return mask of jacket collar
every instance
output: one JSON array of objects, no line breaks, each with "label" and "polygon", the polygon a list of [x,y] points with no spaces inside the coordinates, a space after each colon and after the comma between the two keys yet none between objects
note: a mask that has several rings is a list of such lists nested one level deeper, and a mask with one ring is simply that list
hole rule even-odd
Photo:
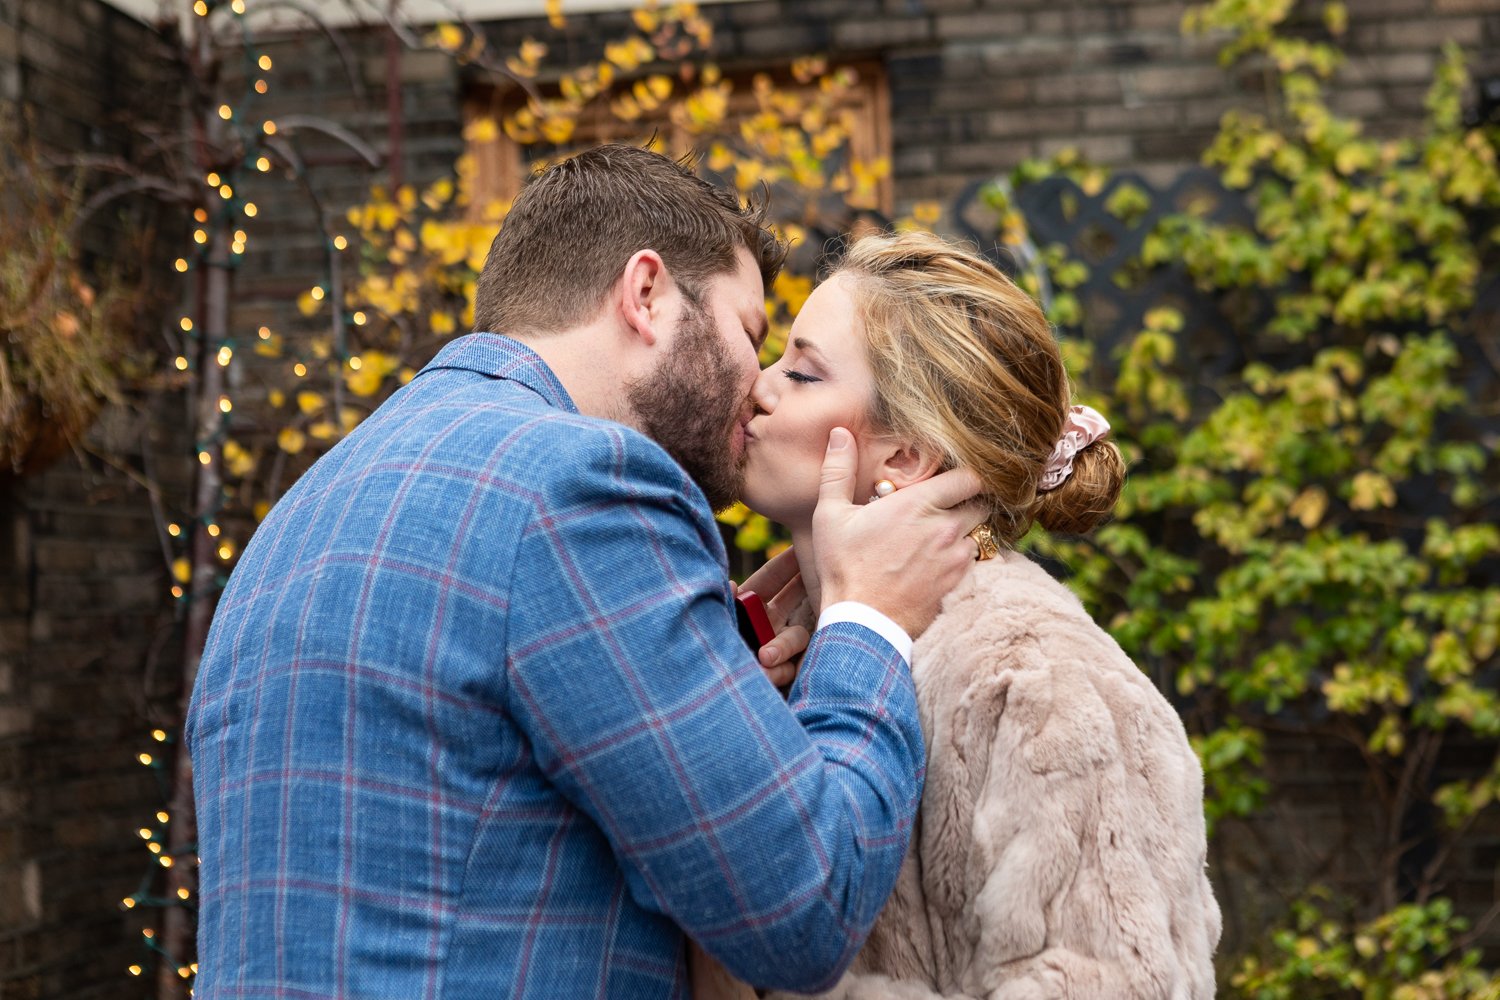
[{"label": "jacket collar", "polygon": [[467,370],[493,378],[514,381],[525,386],[551,405],[575,414],[579,411],[558,378],[540,357],[526,345],[511,337],[490,332],[477,332],[459,337],[445,346],[417,375],[441,368]]}]

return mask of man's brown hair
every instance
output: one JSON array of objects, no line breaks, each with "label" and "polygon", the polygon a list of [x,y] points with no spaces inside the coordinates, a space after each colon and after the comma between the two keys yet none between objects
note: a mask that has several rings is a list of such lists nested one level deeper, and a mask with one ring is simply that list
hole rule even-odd
[{"label": "man's brown hair", "polygon": [[735,270],[738,247],[748,248],[768,286],[780,269],[786,250],[764,227],[765,204],[742,207],[735,196],[694,175],[686,166],[642,148],[612,143],[596,147],[554,165],[530,181],[516,199],[490,249],[477,285],[474,316],[475,331],[540,333],[557,332],[592,318],[632,255],[643,249],[656,250],[688,300],[699,305],[706,279]]}]

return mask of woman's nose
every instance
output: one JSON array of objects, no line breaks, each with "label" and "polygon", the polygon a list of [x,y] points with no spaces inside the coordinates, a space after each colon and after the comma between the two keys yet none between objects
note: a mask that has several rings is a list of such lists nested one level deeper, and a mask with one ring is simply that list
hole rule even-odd
[{"label": "woman's nose", "polygon": [[774,409],[775,403],[774,377],[776,365],[762,370],[757,377],[752,387],[751,400],[757,410],[768,414]]}]

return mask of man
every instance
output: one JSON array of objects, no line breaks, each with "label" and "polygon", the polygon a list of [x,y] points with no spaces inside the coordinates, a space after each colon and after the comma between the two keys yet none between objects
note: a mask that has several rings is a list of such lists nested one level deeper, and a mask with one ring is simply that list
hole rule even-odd
[{"label": "man", "polygon": [[221,597],[189,713],[201,847],[199,1000],[228,997],[657,998],[685,996],[684,931],[738,975],[763,985],[808,990],[832,983],[857,950],[896,878],[920,791],[923,751],[905,653],[976,550],[965,534],[983,515],[958,507],[977,487],[968,473],[953,473],[864,508],[850,503],[854,460],[851,436],[835,431],[817,529],[825,606],[787,706],[736,635],[723,546],[709,507],[733,499],[757,351],[764,334],[763,282],[779,268],[780,248],[735,201],[658,155],[614,145],[559,164],[527,186],[492,246],[476,299],[477,332],[454,343],[307,473],[262,523]]}]

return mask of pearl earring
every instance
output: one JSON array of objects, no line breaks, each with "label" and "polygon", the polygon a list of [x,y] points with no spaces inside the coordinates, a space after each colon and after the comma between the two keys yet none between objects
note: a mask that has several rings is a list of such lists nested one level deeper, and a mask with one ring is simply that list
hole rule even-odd
[{"label": "pearl earring", "polygon": [[896,486],[890,480],[884,479],[876,481],[875,488],[875,494],[869,498],[872,503],[874,500],[888,496],[896,491]]}]

